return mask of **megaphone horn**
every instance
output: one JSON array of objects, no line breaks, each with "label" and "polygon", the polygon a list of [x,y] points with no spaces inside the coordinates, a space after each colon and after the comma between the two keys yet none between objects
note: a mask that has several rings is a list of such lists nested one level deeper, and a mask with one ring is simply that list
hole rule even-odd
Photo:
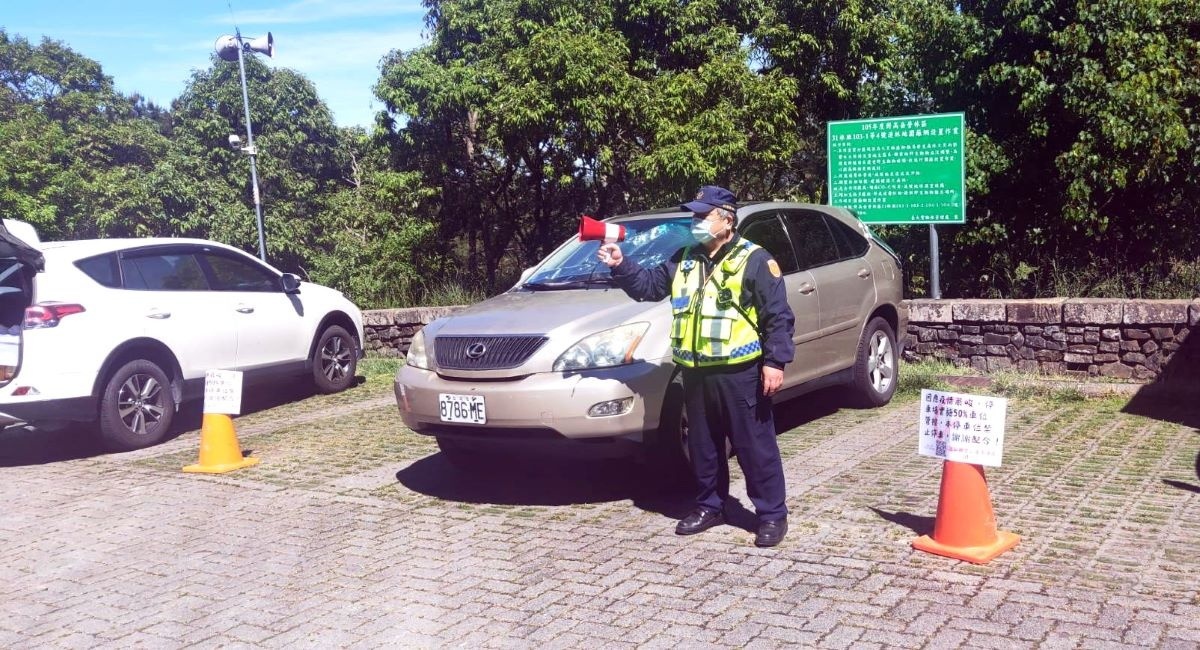
[{"label": "megaphone horn", "polygon": [[[219,57],[226,61],[236,61],[238,57],[238,40],[235,36],[223,35],[216,40],[214,47]],[[243,39],[242,42],[246,51],[264,54],[273,58],[274,46],[273,36],[269,31],[266,36],[250,39]]]},{"label": "megaphone horn", "polygon": [[579,241],[601,241],[605,243],[613,243],[623,241],[626,235],[625,227],[618,224],[607,223],[596,220],[586,215],[582,215],[579,228]]},{"label": "megaphone horn", "polygon": [[214,48],[221,59],[227,61],[236,61],[238,57],[238,43],[236,37],[229,35],[223,35],[215,41]]},{"label": "megaphone horn", "polygon": [[260,37],[245,41],[247,48],[252,51],[264,54],[269,57],[273,57],[274,46],[273,35],[269,31],[266,36]]}]

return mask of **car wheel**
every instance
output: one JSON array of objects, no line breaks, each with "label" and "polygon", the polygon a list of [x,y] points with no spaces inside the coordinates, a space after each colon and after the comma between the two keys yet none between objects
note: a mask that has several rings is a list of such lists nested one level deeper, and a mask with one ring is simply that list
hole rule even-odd
[{"label": "car wheel", "polygon": [[176,405],[167,374],[156,364],[148,360],[138,359],[127,363],[115,371],[106,383],[99,409],[99,422],[101,436],[110,447],[123,451],[136,449],[155,444],[162,440],[170,428],[176,409]]},{"label": "car wheel", "polygon": [[662,477],[671,482],[681,482],[692,476],[688,439],[688,422],[684,401],[682,379],[677,375],[670,383],[665,394],[658,428],[651,433],[647,452],[653,470],[662,472]]},{"label": "car wheel", "polygon": [[874,317],[867,325],[859,342],[854,370],[854,390],[857,402],[864,407],[876,407],[889,403],[896,389],[898,380],[898,362],[895,336],[889,323],[881,317]]},{"label": "car wheel", "polygon": [[321,335],[314,350],[312,362],[313,379],[318,391],[325,393],[335,393],[348,388],[354,380],[357,366],[357,350],[354,338],[341,326],[334,325],[326,328]]}]

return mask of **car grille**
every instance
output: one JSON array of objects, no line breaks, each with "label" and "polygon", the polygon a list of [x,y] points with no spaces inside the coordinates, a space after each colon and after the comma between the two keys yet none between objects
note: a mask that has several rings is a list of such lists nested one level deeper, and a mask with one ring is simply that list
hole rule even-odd
[{"label": "car grille", "polygon": [[522,364],[546,342],[547,338],[542,336],[512,336],[498,337],[476,336],[437,336],[434,345],[437,365],[441,368],[463,370],[488,370],[513,368]]}]

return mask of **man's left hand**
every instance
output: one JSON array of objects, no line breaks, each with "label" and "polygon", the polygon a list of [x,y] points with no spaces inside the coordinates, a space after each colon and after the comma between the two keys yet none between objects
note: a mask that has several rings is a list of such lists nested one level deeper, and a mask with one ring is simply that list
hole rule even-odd
[{"label": "man's left hand", "polygon": [[762,383],[764,396],[772,396],[778,391],[782,384],[783,376],[783,370],[764,365],[762,368]]}]

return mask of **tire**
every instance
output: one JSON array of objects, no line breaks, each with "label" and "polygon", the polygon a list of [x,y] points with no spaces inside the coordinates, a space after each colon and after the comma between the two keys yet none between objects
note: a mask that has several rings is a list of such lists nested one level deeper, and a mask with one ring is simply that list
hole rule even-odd
[{"label": "tire", "polygon": [[853,390],[856,404],[865,407],[876,407],[888,404],[895,392],[898,381],[898,362],[895,336],[889,323],[881,317],[874,317],[868,323],[859,342],[853,373]]},{"label": "tire", "polygon": [[99,409],[100,436],[111,449],[126,451],[153,445],[161,441],[170,429],[177,407],[167,374],[156,364],[148,360],[140,359],[126,363],[116,370],[106,382]]},{"label": "tire", "polygon": [[692,473],[688,443],[688,425],[683,393],[682,379],[677,374],[668,386],[664,399],[658,428],[651,432],[647,453],[648,459],[653,469],[661,474],[664,479],[672,483],[680,483],[692,477]]},{"label": "tire", "polygon": [[324,393],[335,393],[346,389],[354,382],[357,365],[357,347],[354,337],[341,326],[333,325],[326,328],[321,334],[314,349],[312,360],[312,378],[318,391]]}]

